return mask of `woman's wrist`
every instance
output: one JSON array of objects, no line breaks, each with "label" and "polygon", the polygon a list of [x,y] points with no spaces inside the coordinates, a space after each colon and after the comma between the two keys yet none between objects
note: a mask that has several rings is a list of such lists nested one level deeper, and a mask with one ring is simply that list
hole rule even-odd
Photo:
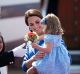
[{"label": "woman's wrist", "polygon": [[36,61],[35,60],[35,59],[36,58],[32,57],[26,61],[25,61],[24,65],[25,64],[27,68],[30,68],[32,66],[32,62]]},{"label": "woman's wrist", "polygon": [[36,61],[36,58],[34,54],[30,59],[30,60],[35,61]]}]

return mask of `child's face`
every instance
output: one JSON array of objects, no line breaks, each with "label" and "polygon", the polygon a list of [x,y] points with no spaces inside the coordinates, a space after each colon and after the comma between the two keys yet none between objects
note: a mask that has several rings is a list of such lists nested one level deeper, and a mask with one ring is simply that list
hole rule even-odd
[{"label": "child's face", "polygon": [[46,31],[47,25],[43,24],[42,25],[43,30],[44,34]]},{"label": "child's face", "polygon": [[0,53],[2,51],[3,47],[3,42],[1,36],[0,38]]},{"label": "child's face", "polygon": [[42,27],[44,34],[46,32],[47,26],[47,19],[45,18],[44,17],[41,21],[42,26],[43,28]]}]

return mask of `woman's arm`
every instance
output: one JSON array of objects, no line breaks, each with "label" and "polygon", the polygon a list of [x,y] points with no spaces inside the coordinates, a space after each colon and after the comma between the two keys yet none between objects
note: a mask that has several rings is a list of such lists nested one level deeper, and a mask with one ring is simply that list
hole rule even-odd
[{"label": "woman's arm", "polygon": [[28,69],[32,66],[32,62],[36,60],[32,57],[29,59],[24,61],[23,64],[24,65],[26,66],[26,69]]},{"label": "woman's arm", "polygon": [[[30,68],[32,66],[32,62],[39,59],[44,57],[45,55],[45,53],[43,52],[38,52],[29,59],[24,59],[22,65],[22,70],[26,72],[28,68]],[[24,58],[25,58],[25,57],[24,56]]]}]

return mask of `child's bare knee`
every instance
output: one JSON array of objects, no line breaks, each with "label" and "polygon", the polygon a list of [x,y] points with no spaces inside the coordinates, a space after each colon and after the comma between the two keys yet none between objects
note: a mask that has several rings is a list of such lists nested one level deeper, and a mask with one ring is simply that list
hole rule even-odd
[{"label": "child's bare knee", "polygon": [[38,74],[36,69],[33,67],[32,67],[28,69],[26,73],[27,74]]}]

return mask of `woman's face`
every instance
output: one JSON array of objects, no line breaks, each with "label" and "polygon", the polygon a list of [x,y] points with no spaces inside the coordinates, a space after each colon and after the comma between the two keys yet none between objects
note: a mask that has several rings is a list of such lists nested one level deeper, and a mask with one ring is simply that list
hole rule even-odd
[{"label": "woman's face", "polygon": [[2,51],[3,47],[3,42],[1,36],[0,38],[0,53]]},{"label": "woman's face", "polygon": [[34,31],[35,32],[40,35],[41,34],[43,33],[41,22],[41,18],[40,18],[36,16],[32,16],[28,18],[28,22],[30,30]]}]

